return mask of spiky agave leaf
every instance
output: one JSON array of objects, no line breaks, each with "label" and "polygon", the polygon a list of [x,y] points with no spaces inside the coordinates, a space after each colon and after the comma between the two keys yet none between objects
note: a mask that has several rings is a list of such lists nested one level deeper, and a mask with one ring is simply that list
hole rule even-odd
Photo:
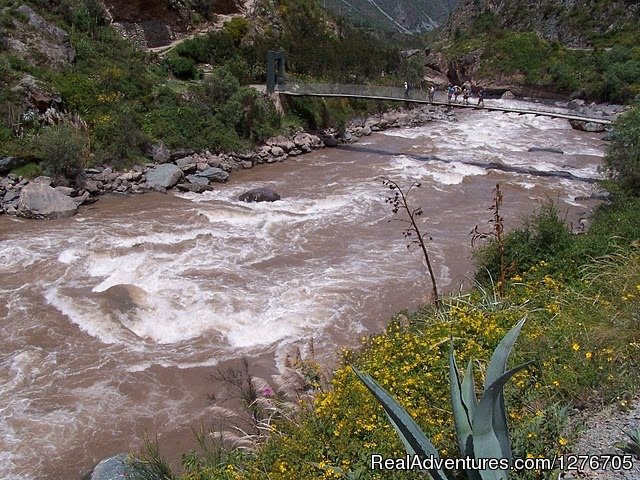
[{"label": "spiky agave leaf", "polygon": [[[510,462],[512,457],[507,457],[503,454],[501,442],[497,432],[494,427],[496,423],[496,416],[506,416],[506,412],[500,408],[499,401],[503,394],[503,387],[512,376],[529,366],[533,362],[527,362],[503,374],[490,385],[486,386],[475,413],[473,423],[473,447],[476,458],[493,458],[498,459],[507,458]],[[504,480],[508,478],[508,470],[480,470],[479,474],[483,480]],[[508,430],[505,422],[505,429],[508,439]]]},{"label": "spiky agave leaf", "polygon": [[450,392],[451,396],[455,427],[458,439],[458,443],[461,454],[465,456],[471,456],[473,452],[468,451],[468,441],[472,434],[472,419],[470,415],[470,406],[467,405],[463,397],[462,390],[462,383],[460,379],[458,367],[455,359],[453,341],[450,341],[449,362]]},{"label": "spiky agave leaf", "polygon": [[[461,455],[471,458],[474,456],[473,445],[473,434],[472,425],[473,419],[477,405],[477,400],[475,394],[472,359],[470,360],[462,382],[460,382],[459,372],[455,358],[453,346],[453,341],[451,340],[449,357],[450,387],[455,426],[458,439],[458,443]],[[467,475],[470,480],[482,480],[477,471],[473,470],[467,470]]]},{"label": "spiky agave leaf", "polygon": [[470,359],[462,383],[462,398],[468,410],[470,420],[472,423],[478,403],[475,391],[475,382],[473,368],[473,359]]},{"label": "spiky agave leaf", "polygon": [[[406,412],[392,396],[371,377],[358,371],[355,367],[351,367],[357,376],[383,407],[393,426],[399,435],[409,454],[414,454],[424,459],[432,457],[438,459],[439,455],[436,449],[412,418]],[[434,480],[448,480],[443,470],[428,470]]]},{"label": "spiky agave leaf", "polygon": [[[519,334],[526,320],[524,316],[502,339],[494,351],[487,369],[484,392],[505,373],[508,359],[512,351]],[[504,397],[501,389],[495,404],[494,421],[494,430],[500,444],[501,452],[501,458],[506,458],[512,461],[512,454],[511,445],[508,433],[506,411]]]}]

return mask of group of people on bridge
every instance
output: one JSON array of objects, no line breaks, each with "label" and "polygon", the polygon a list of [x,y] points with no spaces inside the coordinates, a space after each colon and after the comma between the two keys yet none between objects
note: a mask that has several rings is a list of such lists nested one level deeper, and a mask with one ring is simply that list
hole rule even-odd
[{"label": "group of people on bridge", "polygon": [[[466,82],[462,87],[450,83],[445,90],[446,91],[448,104],[454,102],[459,104],[459,97],[462,96],[463,104],[470,105],[470,100],[473,91],[470,82]],[[485,90],[481,86],[475,90],[478,98],[477,105],[480,106],[484,106]],[[431,103],[435,101],[435,97],[436,89],[432,84],[428,90],[428,99]],[[409,93],[411,89],[411,85],[407,82],[404,83],[405,98],[409,99]]]},{"label": "group of people on bridge", "polygon": [[[463,99],[463,104],[468,105],[470,104],[470,98],[472,95],[472,88],[470,83],[466,82],[462,87],[455,85],[449,84],[446,90],[448,103],[454,102],[458,103],[461,94]],[[480,106],[484,106],[484,101],[485,93],[484,89],[480,87],[477,91],[478,100],[477,105]]]}]

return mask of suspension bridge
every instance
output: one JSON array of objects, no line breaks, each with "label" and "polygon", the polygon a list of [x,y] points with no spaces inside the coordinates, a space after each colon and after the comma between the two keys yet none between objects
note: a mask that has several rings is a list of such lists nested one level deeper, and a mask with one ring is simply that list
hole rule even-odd
[{"label": "suspension bridge", "polygon": [[426,91],[412,90],[405,92],[404,88],[387,86],[307,83],[299,82],[284,83],[277,82],[273,87],[273,91],[281,95],[302,97],[348,98],[424,104],[461,109],[481,110],[508,113],[514,113],[520,115],[532,115],[605,125],[611,125],[613,120],[600,117],[569,113],[564,109],[556,108],[552,106],[540,104],[540,107],[516,108],[505,105],[491,104],[479,106],[471,102],[467,104],[460,102],[442,100],[439,93],[438,99],[430,100]]}]

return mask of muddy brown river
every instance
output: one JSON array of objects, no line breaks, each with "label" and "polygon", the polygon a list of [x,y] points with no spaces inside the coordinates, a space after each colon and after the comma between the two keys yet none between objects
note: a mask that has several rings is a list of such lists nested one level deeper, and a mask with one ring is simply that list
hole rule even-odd
[{"label": "muddy brown river", "polygon": [[[190,446],[190,428],[209,416],[207,395],[214,389],[208,377],[213,368],[246,354],[258,368],[272,372],[290,346],[314,338],[316,354],[329,365],[335,359],[336,347],[354,345],[360,335],[380,330],[389,317],[405,307],[414,308],[428,299],[430,288],[418,250],[405,248],[400,225],[394,222],[380,179],[384,175],[406,184],[419,179],[422,183],[413,200],[425,209],[424,220],[440,286],[452,291],[472,270],[469,230],[489,220],[493,186],[502,184],[506,226],[515,226],[547,198],[555,199],[574,225],[596,202],[575,200],[593,192],[604,150],[601,134],[574,131],[565,120],[485,112],[462,112],[457,123],[436,122],[422,127],[377,133],[349,147],[321,150],[278,164],[261,166],[232,175],[231,181],[206,194],[149,195],[104,198],[69,220],[38,222],[0,216],[0,314],[3,340],[0,346],[0,477],[12,479],[75,479],[92,468],[103,457],[138,448],[145,432],[156,436],[173,458]],[[236,196],[256,186],[268,186],[282,194],[282,202],[243,205]],[[566,154],[527,152],[530,147],[562,148]]]}]

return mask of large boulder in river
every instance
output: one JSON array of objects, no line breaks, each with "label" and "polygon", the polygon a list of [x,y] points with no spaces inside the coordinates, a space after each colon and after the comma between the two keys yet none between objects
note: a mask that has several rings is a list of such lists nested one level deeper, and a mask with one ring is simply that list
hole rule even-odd
[{"label": "large boulder in river", "polygon": [[280,195],[272,189],[261,187],[246,192],[238,197],[240,201],[249,202],[247,203],[258,202],[273,202],[281,199]]},{"label": "large boulder in river", "polygon": [[65,218],[70,217],[76,214],[78,206],[74,200],[46,184],[38,183],[31,183],[22,188],[16,209],[16,214],[21,217],[27,218],[46,219]]},{"label": "large boulder in river", "polygon": [[132,473],[131,468],[127,466],[128,455],[123,453],[109,458],[103,459],[94,469],[89,478],[89,480],[125,480],[131,478]]},{"label": "large boulder in river", "polygon": [[184,174],[181,168],[173,164],[162,164],[147,172],[146,176],[148,185],[152,188],[163,187],[165,190],[173,187],[183,178]]}]

